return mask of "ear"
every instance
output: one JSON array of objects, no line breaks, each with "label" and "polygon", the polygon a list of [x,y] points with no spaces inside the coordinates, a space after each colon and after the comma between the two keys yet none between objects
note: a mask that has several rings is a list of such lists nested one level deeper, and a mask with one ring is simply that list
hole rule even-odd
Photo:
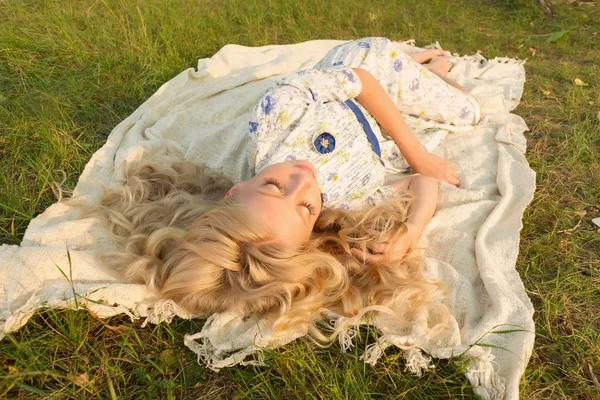
[{"label": "ear", "polygon": [[241,184],[237,184],[228,190],[228,191],[224,196],[225,199],[230,197],[239,189],[239,185]]}]

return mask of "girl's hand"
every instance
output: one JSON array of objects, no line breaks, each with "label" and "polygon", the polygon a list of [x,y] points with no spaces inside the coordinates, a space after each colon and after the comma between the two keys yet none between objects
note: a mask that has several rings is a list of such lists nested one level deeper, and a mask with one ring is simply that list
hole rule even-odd
[{"label": "girl's hand", "polygon": [[454,165],[447,160],[432,153],[426,153],[419,158],[418,162],[411,166],[414,172],[427,176],[442,180],[450,184],[457,186],[459,183],[458,174]]},{"label": "girl's hand", "polygon": [[357,248],[352,248],[351,251],[352,255],[366,263],[375,264],[383,262],[401,262],[404,256],[415,248],[421,234],[419,227],[411,223],[407,223],[408,230],[406,234],[391,243],[371,242],[366,244],[369,251],[366,253]]},{"label": "girl's hand", "polygon": [[438,197],[438,185],[436,180],[432,177],[420,175],[414,175],[397,180],[389,185],[400,192],[409,192],[416,198],[410,207],[407,221],[405,222],[407,229],[406,233],[400,237],[395,238],[390,242],[380,242],[374,241],[367,243],[367,247],[368,251],[364,252],[356,248],[351,249],[352,255],[366,263],[399,262],[404,258],[406,254],[415,248],[425,228],[432,218],[436,209]]}]

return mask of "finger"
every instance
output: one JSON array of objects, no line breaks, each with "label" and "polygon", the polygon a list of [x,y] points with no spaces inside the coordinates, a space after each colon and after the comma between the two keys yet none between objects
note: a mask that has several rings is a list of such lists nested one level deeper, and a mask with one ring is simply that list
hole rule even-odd
[{"label": "finger", "polygon": [[452,177],[453,177],[454,184],[457,185],[459,184],[459,177],[458,172],[455,168],[453,171]]},{"label": "finger", "polygon": [[445,181],[450,184],[457,186],[459,182],[458,175],[456,172],[457,171],[452,171],[452,172],[446,175],[446,177]]},{"label": "finger", "polygon": [[458,186],[460,182],[459,181],[458,176],[453,176],[448,180],[448,184],[449,183],[455,186]]},{"label": "finger", "polygon": [[447,176],[446,174],[447,179],[443,179],[447,182],[453,185],[458,185],[459,181],[458,177],[458,173],[455,166],[454,165],[450,163],[450,168],[447,172]]},{"label": "finger", "polygon": [[451,172],[450,170],[449,173],[449,177],[453,179],[458,179],[458,174],[455,168],[452,168]]},{"label": "finger", "polygon": [[454,176],[447,174],[441,179],[444,181],[449,184],[456,186],[459,184],[458,178]]},{"label": "finger", "polygon": [[409,249],[405,247],[397,250],[390,256],[390,261],[397,262],[402,261],[406,255],[409,251]]},{"label": "finger", "polygon": [[369,242],[368,244],[367,242],[367,247],[371,252],[375,253],[379,253],[383,254],[387,252],[389,248],[389,244],[385,244],[380,242]]},{"label": "finger", "polygon": [[377,263],[381,262],[385,260],[385,257],[382,255],[374,255],[366,253],[356,248],[352,248],[351,251],[352,255],[366,263]]}]

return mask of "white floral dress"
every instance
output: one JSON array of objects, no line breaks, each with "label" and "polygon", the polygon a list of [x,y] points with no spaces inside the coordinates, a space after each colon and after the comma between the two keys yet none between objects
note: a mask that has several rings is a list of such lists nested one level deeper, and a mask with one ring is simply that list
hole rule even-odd
[{"label": "white floral dress", "polygon": [[383,38],[367,38],[336,46],[311,70],[300,71],[284,78],[267,91],[260,100],[249,123],[249,161],[254,174],[272,164],[293,160],[308,160],[316,167],[318,180],[325,206],[350,209],[375,204],[395,193],[393,189],[384,185],[386,173],[399,171],[406,165],[395,143],[382,133],[376,121],[355,99],[361,92],[361,82],[352,68],[361,68],[368,71],[377,79],[406,118],[413,126],[420,123],[450,126],[475,124],[479,119],[479,107],[474,99],[443,81],[399,49],[396,43]]}]

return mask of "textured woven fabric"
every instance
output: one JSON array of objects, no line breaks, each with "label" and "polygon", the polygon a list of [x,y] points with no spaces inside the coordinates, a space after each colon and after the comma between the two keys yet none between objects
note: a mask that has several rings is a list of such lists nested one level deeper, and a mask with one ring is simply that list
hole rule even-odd
[{"label": "textured woven fabric", "polygon": [[[519,103],[525,79],[523,63],[508,59],[483,60],[479,55],[455,59],[451,77],[470,90],[479,100],[489,123],[474,131],[448,134],[434,151],[458,166],[461,184],[458,188],[442,183],[438,211],[418,244],[425,249],[427,273],[445,282],[448,288],[452,330],[447,337],[436,343],[428,343],[418,331],[400,333],[384,327],[379,341],[367,349],[364,360],[374,363],[385,347],[421,343],[418,347],[405,352],[408,367],[416,373],[429,367],[429,356],[448,358],[462,355],[468,366],[467,376],[483,398],[518,398],[518,381],[531,354],[534,338],[533,309],[515,267],[523,211],[534,195],[535,177],[524,156],[526,142],[523,133],[527,128],[522,118],[509,112]],[[251,48],[228,44],[211,58],[199,60],[197,70],[189,69],[174,77],[113,130],[104,146],[95,153],[80,178],[73,196],[91,204],[97,203],[102,193],[98,183],[111,188],[122,181],[122,165],[141,162],[170,163],[177,159],[201,162],[222,172],[235,182],[249,177],[246,136],[251,111],[266,90],[279,78],[294,71],[313,67],[338,41],[312,41],[294,45]],[[157,299],[142,286],[127,284],[101,266],[95,253],[115,246],[103,225],[94,219],[79,219],[78,210],[57,202],[31,222],[20,246],[0,246],[0,336],[17,329],[40,307],[76,307],[72,297],[101,317],[127,312],[132,318],[146,317],[145,323],[168,322],[173,316],[192,317],[170,302]],[[224,314],[210,317],[201,333],[186,337],[186,344],[215,369],[247,361],[247,354],[260,351],[260,347],[276,347],[302,336],[307,332],[286,332],[274,335],[268,322]],[[352,331],[340,336],[340,342],[345,349],[352,345]],[[494,334],[489,332],[515,329],[511,334]],[[440,129],[437,141],[448,133]],[[406,52],[415,50],[405,44]]]}]

